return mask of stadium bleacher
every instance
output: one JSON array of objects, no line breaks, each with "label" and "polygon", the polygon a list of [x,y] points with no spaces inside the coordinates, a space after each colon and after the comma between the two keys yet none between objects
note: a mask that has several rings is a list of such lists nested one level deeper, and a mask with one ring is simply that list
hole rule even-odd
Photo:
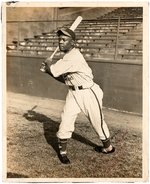
[{"label": "stadium bleacher", "polygon": [[[77,41],[76,45],[87,59],[92,61],[92,59],[103,60],[116,60],[114,61],[137,60],[140,64],[142,61],[142,25],[143,27],[142,20],[142,8],[138,7],[124,7],[122,8],[118,8],[113,11],[106,14],[94,20],[83,20],[82,22],[75,31],[77,37]],[[56,35],[56,31],[51,32],[43,33],[39,35],[35,35],[34,38],[26,38],[22,41],[14,40],[11,44],[7,45],[7,55],[14,55],[19,54],[17,55],[36,56],[46,56],[44,57],[50,56],[55,49],[58,44],[58,40]],[[58,52],[56,55],[56,58],[62,56],[62,53]],[[70,27],[67,24],[66,27]]]}]

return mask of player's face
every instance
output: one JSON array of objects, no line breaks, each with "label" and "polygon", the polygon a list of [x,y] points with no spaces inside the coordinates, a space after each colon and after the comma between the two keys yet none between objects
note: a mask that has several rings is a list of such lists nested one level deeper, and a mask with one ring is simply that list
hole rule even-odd
[{"label": "player's face", "polygon": [[71,37],[69,37],[65,35],[60,35],[59,38],[59,47],[60,51],[65,52],[65,53],[72,49],[74,45],[74,42]]}]

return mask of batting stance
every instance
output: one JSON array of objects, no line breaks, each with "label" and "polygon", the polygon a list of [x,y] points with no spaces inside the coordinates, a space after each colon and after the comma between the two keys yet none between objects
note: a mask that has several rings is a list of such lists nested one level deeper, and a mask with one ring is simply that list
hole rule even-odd
[{"label": "batting stance", "polygon": [[71,137],[73,132],[75,128],[75,121],[78,114],[83,111],[90,121],[103,144],[103,147],[97,146],[94,150],[102,153],[107,154],[114,152],[115,150],[111,143],[109,130],[106,123],[105,124],[104,117],[102,111],[102,106],[103,92],[101,88],[97,84],[93,82],[93,75],[91,70],[84,58],[82,54],[80,53],[79,49],[75,48],[75,33],[71,29],[67,28],[63,28],[59,30],[58,29],[57,33],[59,40],[59,50],[65,53],[64,57],[56,62],[55,64],[51,64],[52,60],[48,59],[41,64],[45,68],[45,72],[60,81],[65,83],[69,89],[67,94],[66,101],[63,111],[61,115],[61,121],[58,132],[57,131],[58,142],[60,153],[61,162],[68,165],[70,161],[67,156],[67,140]]}]

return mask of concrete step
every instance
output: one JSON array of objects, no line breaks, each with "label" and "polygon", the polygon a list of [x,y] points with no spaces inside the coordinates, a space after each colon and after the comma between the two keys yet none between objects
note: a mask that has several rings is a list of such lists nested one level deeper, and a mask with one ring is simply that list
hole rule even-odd
[{"label": "concrete step", "polygon": [[[42,56],[46,56],[44,57],[49,56],[53,53],[53,51],[43,50],[28,49],[20,49],[15,53],[19,53],[20,55],[33,56],[39,56],[37,55]],[[58,53],[55,54],[58,55]]]},{"label": "concrete step", "polygon": [[117,59],[131,59],[138,60],[142,60],[143,57],[142,54],[118,54],[117,57]]},{"label": "concrete step", "polygon": [[49,39],[45,39],[44,37],[42,38],[32,38],[28,39],[31,41],[27,43],[35,42],[42,43],[48,42],[49,43],[58,42],[58,38],[56,37],[51,37],[53,36],[49,37]]},{"label": "concrete step", "polygon": [[[92,35],[95,36],[93,35],[97,36],[95,35],[99,36],[108,35],[116,36],[117,35],[117,31],[113,32],[110,32],[107,31],[103,32],[80,32],[76,34],[76,37],[84,35],[85,36]],[[122,31],[124,32],[119,32],[120,35],[123,35],[127,33],[128,32]]]},{"label": "concrete step", "polygon": [[45,47],[50,47],[48,46],[53,47],[58,46],[58,42],[40,42],[36,41],[38,42],[31,42],[26,44],[26,46],[37,46],[42,47],[40,46]]},{"label": "concrete step", "polygon": [[[75,33],[86,32],[117,32],[117,26],[116,28],[112,27],[111,28],[109,27],[102,27],[98,28],[97,26],[97,28],[93,27],[94,28],[90,27],[92,28],[87,28],[81,29],[83,28],[77,29],[76,28]],[[130,27],[131,28],[128,27],[124,28],[126,27],[123,28],[121,26],[119,30],[121,31],[119,32],[127,32],[132,28]]]},{"label": "concrete step", "polygon": [[[80,33],[76,33],[76,37],[85,36],[93,36],[91,35],[95,36],[108,35],[116,36],[117,32],[78,32]],[[48,36],[46,35],[42,36],[44,35],[36,35],[35,38],[44,39],[49,39],[53,38],[53,35]],[[122,35],[123,35],[123,33],[119,33]],[[54,37],[57,38],[58,40],[58,37]]]},{"label": "concrete step", "polygon": [[[101,19],[90,21],[91,20],[87,21],[82,21],[82,25],[93,25],[98,24],[96,25],[100,24],[98,25],[112,24],[116,24],[114,23],[118,22],[118,18],[106,19],[108,18],[99,18]],[[121,18],[120,23],[125,24],[135,24],[143,22],[142,21],[142,19],[138,19],[132,18],[134,19],[122,19]]]},{"label": "concrete step", "polygon": [[[142,46],[141,45],[137,45],[128,43],[124,44],[118,44],[118,48],[130,48],[128,49],[132,48],[133,49],[137,47],[138,49],[138,47],[141,48]],[[107,47],[110,48],[115,48],[116,46],[116,44],[108,44]]]},{"label": "concrete step", "polygon": [[[108,34],[94,35],[87,35],[83,34],[81,35],[77,35],[77,39],[101,39],[99,38],[103,39],[101,38],[106,39],[112,39],[116,38],[116,34],[110,34],[112,35]],[[29,38],[30,42],[31,41],[41,40],[41,42],[45,40],[56,40],[54,41],[58,40],[58,37],[54,36],[55,37],[51,36],[38,36],[40,37],[33,38]]]},{"label": "concrete step", "polygon": [[137,48],[131,49],[133,48],[125,48],[126,52],[130,54],[130,53],[134,53],[141,54],[143,53],[142,48]]},{"label": "concrete step", "polygon": [[103,44],[101,45],[105,44],[114,43],[112,40],[108,40],[102,39],[103,40],[99,39],[96,40],[92,39],[87,40],[89,39],[86,40],[84,39],[82,40],[77,40],[77,44],[82,45],[80,44],[88,45],[92,45]]},{"label": "concrete step", "polygon": [[90,52],[90,49],[96,49],[94,50],[98,49],[101,49],[107,47],[107,44],[105,43],[103,44],[91,44],[85,45],[87,44],[81,44],[77,45],[77,47],[85,49],[88,49]]},{"label": "concrete step", "polygon": [[[106,29],[86,29],[84,30],[80,29],[82,30],[77,30],[75,31],[76,35],[79,35],[81,33],[86,33],[84,34],[89,33],[103,33],[103,32],[107,34],[108,33],[117,33],[117,29],[112,29],[114,30],[108,29],[110,30]],[[122,29],[124,30],[119,30],[120,33],[126,33],[130,30],[126,29]]]},{"label": "concrete step", "polygon": [[[79,32],[79,30],[84,30],[82,31],[87,30],[117,30],[117,26],[98,26],[100,27],[97,26],[93,27],[95,26],[91,27],[80,27],[75,30],[75,32]],[[123,30],[129,30],[135,27],[133,26],[120,26],[120,28],[118,29]]]},{"label": "concrete step", "polygon": [[7,50],[7,54],[8,53],[16,55],[14,54],[19,54],[23,53],[19,50],[15,49],[11,50]]},{"label": "concrete step", "polygon": [[129,35],[122,35],[120,38],[123,40],[127,39],[128,40],[132,39],[137,40],[143,40],[143,36],[141,34],[135,35],[136,34],[131,34]]},{"label": "concrete step", "polygon": [[125,39],[121,39],[121,41],[119,38],[118,43],[121,44],[129,44],[127,43],[136,44],[141,44],[142,46],[142,40],[132,39],[127,39],[129,40]]},{"label": "concrete step", "polygon": [[46,46],[35,46],[31,45],[33,46],[19,46],[19,50],[26,50],[39,51],[54,51],[56,47]]},{"label": "concrete step", "polygon": [[133,32],[135,31],[131,32],[129,32],[125,35],[132,36],[142,36],[142,32],[138,32],[138,29],[137,31]]},{"label": "concrete step", "polygon": [[[100,28],[104,28],[105,27],[109,29],[110,27],[110,29],[113,28],[117,28],[118,27],[118,23],[115,23],[111,24],[93,24],[83,25],[79,25],[77,29],[88,29],[92,28],[90,29],[94,28],[95,29]],[[138,24],[139,23],[126,23],[128,24],[121,23],[120,26],[121,29],[128,29],[136,27]],[[66,27],[68,27],[67,25]],[[60,29],[59,27],[58,29]]]}]

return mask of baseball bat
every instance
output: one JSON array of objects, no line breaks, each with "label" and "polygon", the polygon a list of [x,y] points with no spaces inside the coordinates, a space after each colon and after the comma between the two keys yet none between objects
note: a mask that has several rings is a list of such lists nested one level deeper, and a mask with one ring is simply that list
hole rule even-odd
[{"label": "baseball bat", "polygon": [[[71,29],[73,31],[76,29],[82,20],[83,18],[80,16],[78,16],[72,24],[70,28],[68,29]],[[50,57],[50,59],[52,59],[58,50],[59,48],[59,47],[58,45]],[[41,66],[40,71],[45,72],[44,68],[42,67]]]}]

